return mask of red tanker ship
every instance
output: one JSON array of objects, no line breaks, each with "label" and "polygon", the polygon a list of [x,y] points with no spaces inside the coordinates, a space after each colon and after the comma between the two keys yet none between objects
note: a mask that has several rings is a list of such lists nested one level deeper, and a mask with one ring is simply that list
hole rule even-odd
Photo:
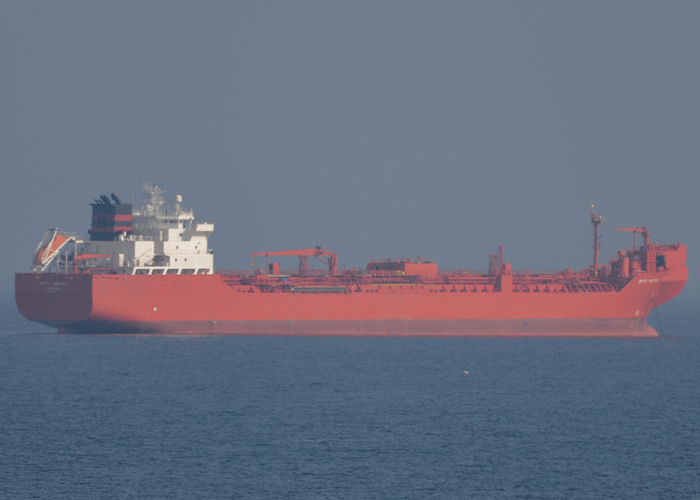
[{"label": "red tanker ship", "polygon": [[[192,211],[181,208],[182,196],[178,195],[173,209],[165,207],[162,189],[146,184],[147,202],[137,211],[114,195],[101,197],[92,203],[93,213],[89,240],[55,229],[49,230],[35,252],[32,272],[15,274],[15,295],[18,308],[25,318],[58,328],[62,332],[107,333],[128,332],[323,335],[514,336],[657,336],[646,320],[651,310],[679,294],[687,281],[686,248],[682,243],[667,245],[652,243],[646,228],[617,228],[634,233],[634,247],[620,252],[605,266],[598,266],[598,226],[604,219],[594,211],[591,216],[594,232],[594,263],[584,270],[553,273],[515,273],[503,257],[503,248],[490,258],[488,273],[440,272],[436,263],[421,259],[370,260],[365,269],[339,271],[336,254],[320,247],[289,251],[255,252],[251,255],[265,257],[265,267],[252,272],[214,272],[213,253],[206,245],[215,225],[196,221]],[[297,256],[300,264],[294,272],[283,272],[274,257]],[[327,271],[309,270],[309,258],[318,258],[326,264]]]}]

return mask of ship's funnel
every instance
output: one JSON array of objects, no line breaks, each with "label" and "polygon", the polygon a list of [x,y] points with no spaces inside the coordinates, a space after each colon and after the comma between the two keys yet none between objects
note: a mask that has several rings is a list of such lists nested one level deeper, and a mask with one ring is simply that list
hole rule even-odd
[{"label": "ship's funnel", "polygon": [[133,231],[133,213],[131,204],[118,203],[120,200],[116,195],[112,194],[112,199],[116,202],[111,204],[104,194],[101,198],[106,199],[108,203],[92,203],[92,218],[91,227],[89,231],[90,239],[94,241],[113,241],[118,239],[120,233],[124,232],[131,235]]}]

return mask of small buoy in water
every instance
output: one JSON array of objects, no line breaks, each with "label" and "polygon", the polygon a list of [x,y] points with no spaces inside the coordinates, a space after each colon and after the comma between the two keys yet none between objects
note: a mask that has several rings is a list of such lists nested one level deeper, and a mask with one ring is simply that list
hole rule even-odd
[{"label": "small buoy in water", "polygon": [[465,370],[464,373],[464,375],[468,375],[471,373],[467,370]]}]

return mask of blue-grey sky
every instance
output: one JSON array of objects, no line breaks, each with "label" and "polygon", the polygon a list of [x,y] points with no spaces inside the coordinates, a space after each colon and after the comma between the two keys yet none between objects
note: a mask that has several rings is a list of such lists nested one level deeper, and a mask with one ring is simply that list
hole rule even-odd
[{"label": "blue-grey sky", "polygon": [[594,201],[605,215],[602,260],[630,243],[629,235],[614,234],[614,226],[647,225],[655,241],[687,243],[692,277],[685,296],[699,295],[700,215],[698,160],[700,153],[700,2],[352,1],[181,2],[177,1],[6,1],[0,1],[0,207],[4,215],[0,285],[11,291],[13,272],[27,270],[37,241],[49,225],[86,233],[90,219],[89,202],[100,193],[115,192],[128,200],[145,179],[163,184],[171,197],[180,192],[199,218],[217,223],[213,241],[217,268],[249,267],[249,252],[322,245],[338,251],[341,266],[362,266],[368,257],[429,255],[446,268],[487,268],[487,255],[502,243],[514,268],[581,268],[591,263],[591,232],[587,206]]}]

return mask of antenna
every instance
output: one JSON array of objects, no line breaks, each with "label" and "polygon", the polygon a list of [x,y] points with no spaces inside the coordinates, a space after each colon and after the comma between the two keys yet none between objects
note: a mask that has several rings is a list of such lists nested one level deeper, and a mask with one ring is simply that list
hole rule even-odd
[{"label": "antenna", "polygon": [[142,185],[143,192],[148,196],[148,199],[144,205],[143,210],[147,215],[159,215],[162,207],[164,204],[164,195],[166,191],[161,188],[160,186],[151,184],[147,182]]},{"label": "antenna", "polygon": [[591,204],[590,207],[591,211],[590,220],[593,225],[594,229],[594,235],[593,248],[594,252],[593,265],[593,278],[597,277],[598,259],[598,253],[600,248],[599,233],[598,226],[604,221],[604,217],[595,210],[595,205]]}]

